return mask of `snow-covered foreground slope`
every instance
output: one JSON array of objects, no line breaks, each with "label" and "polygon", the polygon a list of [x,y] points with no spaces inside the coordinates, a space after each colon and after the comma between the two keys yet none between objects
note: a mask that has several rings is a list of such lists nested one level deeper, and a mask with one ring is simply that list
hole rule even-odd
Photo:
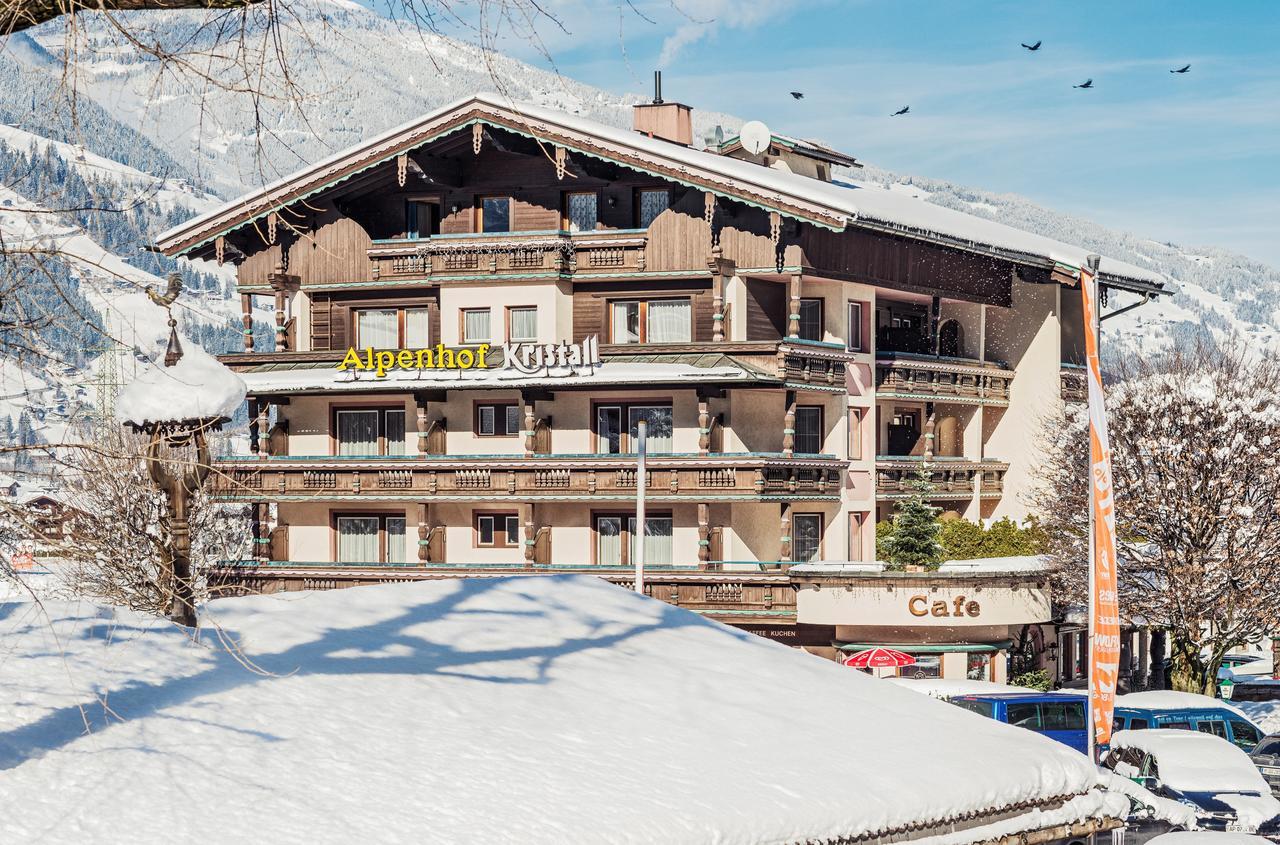
[{"label": "snow-covered foreground slope", "polygon": [[[1038,735],[1001,724],[586,576],[441,581],[214,601],[207,607],[202,643],[162,622],[85,603],[0,604],[0,685],[11,704],[0,710],[0,792],[13,812],[0,813],[0,842],[546,842],[723,843],[823,841],[1057,797],[1068,798],[1065,807],[960,830],[935,842],[957,843],[1124,808],[1116,796],[1096,790],[1097,774],[1082,755]],[[244,648],[238,658],[222,646],[225,639]]]}]

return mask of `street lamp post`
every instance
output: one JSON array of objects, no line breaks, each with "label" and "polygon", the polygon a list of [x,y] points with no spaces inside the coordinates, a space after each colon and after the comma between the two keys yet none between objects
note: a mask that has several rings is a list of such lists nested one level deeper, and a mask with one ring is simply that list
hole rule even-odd
[{"label": "street lamp post", "polygon": [[635,546],[635,591],[641,595],[645,594],[644,575],[645,543],[645,526],[646,516],[645,512],[646,480],[646,446],[647,424],[643,417],[637,423],[637,471],[636,528],[633,534]]},{"label": "street lamp post", "polygon": [[[169,337],[162,368],[153,366],[121,391],[116,410],[126,427],[149,438],[145,456],[149,479],[164,498],[169,516],[170,540],[167,551],[168,561],[161,561],[169,592],[168,615],[173,622],[190,628],[197,625],[191,557],[190,515],[193,498],[204,487],[211,465],[207,434],[219,430],[245,398],[245,382],[199,349],[186,358],[176,331],[176,323],[169,308],[181,289],[181,279],[175,274],[171,276],[166,296],[149,295],[168,312]],[[179,454],[194,450],[194,461],[175,459]]]}]

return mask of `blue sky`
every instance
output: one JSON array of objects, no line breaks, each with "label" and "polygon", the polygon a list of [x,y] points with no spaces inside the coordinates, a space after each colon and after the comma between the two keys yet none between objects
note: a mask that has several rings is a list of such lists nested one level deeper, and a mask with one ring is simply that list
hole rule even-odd
[{"label": "blue sky", "polygon": [[[1056,210],[1076,213],[1115,228],[1190,246],[1214,243],[1280,266],[1280,3],[1275,0],[1123,2],[964,2],[960,0],[791,0],[787,2],[732,0],[551,0],[568,33],[543,26],[546,45],[563,74],[609,90],[648,92],[652,68],[664,68],[664,95],[691,105],[763,120],[777,131],[819,138],[860,158],[897,171],[937,177],[997,192],[1015,192]],[[536,51],[511,42],[503,50],[542,64]],[[1096,88],[1084,92],[1070,87],[1091,76]],[[888,114],[909,103],[911,114],[891,119]],[[1167,71],[1190,62],[1192,72],[1178,76]],[[1044,41],[1036,54],[1018,45]],[[792,100],[790,90],[804,91],[805,100]]]}]

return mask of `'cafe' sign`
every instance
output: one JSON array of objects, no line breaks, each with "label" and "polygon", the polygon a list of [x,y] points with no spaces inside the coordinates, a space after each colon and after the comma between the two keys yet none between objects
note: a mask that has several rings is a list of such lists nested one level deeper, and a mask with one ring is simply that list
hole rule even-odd
[{"label": "'cafe' sign", "polygon": [[928,596],[919,594],[910,596],[907,602],[907,607],[910,614],[915,617],[968,617],[975,618],[981,616],[981,607],[978,601],[968,599],[963,595],[958,595],[952,600],[938,600],[930,601]]}]

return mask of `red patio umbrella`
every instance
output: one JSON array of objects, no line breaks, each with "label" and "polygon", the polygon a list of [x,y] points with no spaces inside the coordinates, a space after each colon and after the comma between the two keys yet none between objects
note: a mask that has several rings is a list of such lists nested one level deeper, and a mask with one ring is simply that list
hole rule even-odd
[{"label": "red patio umbrella", "polygon": [[861,669],[874,668],[887,668],[907,666],[915,664],[916,660],[913,656],[893,649],[882,647],[875,647],[852,654],[841,661],[843,665]]}]

